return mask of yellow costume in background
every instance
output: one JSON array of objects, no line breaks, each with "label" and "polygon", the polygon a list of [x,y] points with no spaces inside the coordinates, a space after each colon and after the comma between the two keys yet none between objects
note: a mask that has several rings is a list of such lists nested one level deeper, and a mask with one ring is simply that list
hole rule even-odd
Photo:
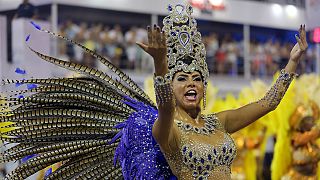
[{"label": "yellow costume in background", "polygon": [[289,171],[286,175],[282,177],[282,180],[290,180],[294,179],[305,180],[317,180],[317,165],[319,160],[320,154],[320,149],[315,141],[320,135],[320,130],[315,123],[319,118],[319,107],[315,102],[311,101],[308,105],[299,105],[294,112],[290,118],[291,134],[292,144],[291,142],[292,152],[292,163]]},{"label": "yellow costume in background", "polygon": [[[277,116],[277,121],[274,125],[278,127],[277,136],[277,141],[275,145],[275,151],[274,158],[272,164],[272,179],[276,179],[275,180],[283,178],[292,179],[300,179],[298,180],[308,179],[308,177],[298,176],[291,167],[296,163],[294,158],[292,159],[294,151],[291,140],[292,140],[293,130],[299,123],[300,120],[294,122],[293,119],[296,115],[299,108],[303,107],[311,107],[310,100],[314,101],[315,104],[319,105],[320,101],[320,83],[318,75],[310,74],[308,75],[304,75],[292,83],[292,85],[287,92],[285,97],[280,104],[275,112]],[[315,177],[311,177],[311,179],[318,179]]]}]

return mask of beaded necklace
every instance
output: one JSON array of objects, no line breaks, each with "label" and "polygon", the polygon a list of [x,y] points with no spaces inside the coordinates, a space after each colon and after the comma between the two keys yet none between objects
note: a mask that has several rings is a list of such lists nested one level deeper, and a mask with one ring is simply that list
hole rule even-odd
[{"label": "beaded necklace", "polygon": [[[213,114],[208,116],[202,115],[203,114],[197,116],[197,118],[192,120],[199,124],[200,119],[204,120],[205,121],[203,126],[202,127],[198,127],[193,125],[192,124],[187,122],[190,118],[191,119],[189,115],[186,115],[182,116],[179,110],[176,110],[177,113],[178,111],[178,119],[180,120],[175,120],[176,123],[178,127],[182,128],[186,131],[191,131],[195,132],[199,134],[208,135],[212,133],[216,130],[218,125],[217,121],[218,121],[217,117]],[[186,112],[185,114],[187,114]],[[182,120],[184,121],[181,121]]]}]

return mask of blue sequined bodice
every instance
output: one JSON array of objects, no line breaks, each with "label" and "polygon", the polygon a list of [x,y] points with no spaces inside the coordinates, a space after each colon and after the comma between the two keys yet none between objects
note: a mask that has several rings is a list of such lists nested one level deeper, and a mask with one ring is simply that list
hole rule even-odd
[{"label": "blue sequined bodice", "polygon": [[180,179],[231,179],[231,171],[230,167],[236,155],[236,147],[234,142],[230,135],[226,132],[215,115],[202,116],[206,121],[203,127],[196,127],[178,120],[174,120],[180,132],[180,148],[179,152],[171,153],[164,153],[172,171]]}]

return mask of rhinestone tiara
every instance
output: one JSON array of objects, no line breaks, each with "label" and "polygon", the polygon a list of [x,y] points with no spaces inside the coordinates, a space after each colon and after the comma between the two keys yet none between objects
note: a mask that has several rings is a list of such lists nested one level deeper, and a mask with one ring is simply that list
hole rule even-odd
[{"label": "rhinestone tiara", "polygon": [[195,19],[191,15],[194,9],[189,5],[184,5],[178,4],[174,6],[168,4],[169,15],[163,19],[163,29],[161,29],[165,32],[167,39],[167,44],[168,52],[167,50],[168,66],[169,72],[166,78],[171,80],[176,72],[182,71],[187,73],[197,71],[201,74],[205,85],[207,84],[207,80],[209,76],[209,73],[206,62],[206,55],[205,46],[201,40],[201,34],[197,30],[197,23]]}]

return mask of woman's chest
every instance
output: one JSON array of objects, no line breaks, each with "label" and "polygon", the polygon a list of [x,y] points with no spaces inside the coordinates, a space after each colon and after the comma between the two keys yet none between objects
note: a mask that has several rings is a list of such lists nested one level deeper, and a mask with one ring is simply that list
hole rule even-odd
[{"label": "woman's chest", "polygon": [[224,165],[225,166],[230,166],[234,159],[236,155],[236,147],[234,142],[232,138],[226,133],[217,130],[212,134],[208,135],[204,135],[191,133],[183,133],[181,138],[180,151],[181,156],[184,164],[188,166],[189,168],[194,169],[194,168],[200,171],[211,171],[215,169],[215,167]]},{"label": "woman's chest", "polygon": [[208,120],[204,125],[200,126],[196,126],[179,121],[176,121],[177,128],[179,132],[179,149],[175,159],[178,164],[170,163],[174,166],[187,174],[191,173],[190,175],[193,177],[207,177],[218,174],[223,175],[230,175],[230,166],[236,155],[236,147],[234,142],[230,135],[224,131],[219,122],[212,120],[213,121]]}]

